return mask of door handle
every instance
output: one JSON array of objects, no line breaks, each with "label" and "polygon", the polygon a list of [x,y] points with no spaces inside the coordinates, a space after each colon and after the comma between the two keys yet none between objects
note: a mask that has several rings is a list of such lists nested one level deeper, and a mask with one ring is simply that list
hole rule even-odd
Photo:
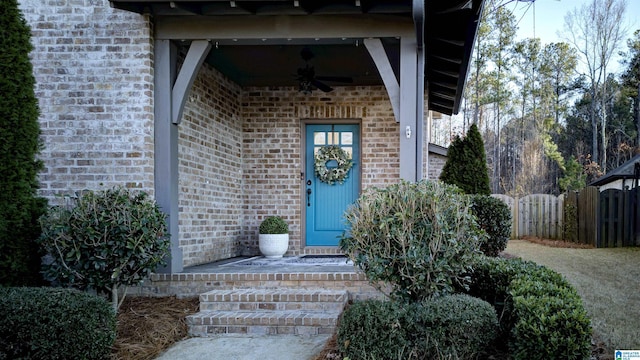
[{"label": "door handle", "polygon": [[309,208],[310,204],[310,196],[312,193],[312,192],[311,188],[308,188],[306,192],[307,194],[307,205]]}]

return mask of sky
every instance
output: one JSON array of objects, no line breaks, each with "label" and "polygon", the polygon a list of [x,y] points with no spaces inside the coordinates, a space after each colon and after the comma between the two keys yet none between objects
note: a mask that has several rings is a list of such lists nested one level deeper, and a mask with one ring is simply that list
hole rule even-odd
[{"label": "sky", "polygon": [[[514,14],[518,22],[518,38],[535,37],[539,37],[543,44],[555,42],[564,41],[557,33],[564,30],[564,18],[566,14],[580,7],[589,2],[588,0],[536,0],[531,3],[531,0],[523,1],[501,0]],[[630,37],[636,29],[640,29],[640,0],[627,0],[626,19],[626,24],[629,30],[627,36]],[[621,70],[618,57],[610,63],[611,69],[615,71]],[[622,45],[621,50],[627,51],[626,39]]]}]

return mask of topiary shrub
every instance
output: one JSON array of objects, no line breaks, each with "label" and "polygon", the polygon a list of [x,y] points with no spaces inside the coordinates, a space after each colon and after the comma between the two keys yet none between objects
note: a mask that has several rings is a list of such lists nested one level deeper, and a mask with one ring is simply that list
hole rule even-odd
[{"label": "topiary shrub", "polygon": [[511,235],[512,218],[509,206],[500,199],[484,195],[474,195],[472,198],[471,212],[476,216],[478,224],[488,235],[480,245],[480,249],[485,255],[495,257],[506,248],[509,239]]},{"label": "topiary shrub", "polygon": [[118,287],[139,284],[162,263],[168,251],[170,242],[165,217],[155,202],[148,198],[147,194],[142,192],[135,194],[124,188],[118,187],[98,192],[85,191],[80,198],[74,199],[74,205],[69,208],[60,206],[52,207],[46,215],[41,218],[43,232],[39,240],[44,249],[51,255],[52,261],[44,267],[46,274],[57,283],[83,289],[91,288],[100,292],[111,293],[114,309],[118,308]]},{"label": "topiary shrub", "polygon": [[395,302],[371,300],[356,303],[344,311],[337,333],[338,345],[343,354],[351,360],[368,359],[466,359],[473,358],[483,352],[494,339],[497,331],[497,319],[494,309],[487,302],[468,296],[459,294],[437,297],[423,302],[400,305]]},{"label": "topiary shrub", "polygon": [[259,227],[259,234],[288,234],[288,225],[281,217],[277,216],[270,216],[262,221]]},{"label": "topiary shrub", "polygon": [[116,336],[116,317],[109,303],[103,299],[77,290],[54,288],[0,288],[0,328],[0,359],[108,359]]},{"label": "topiary shrub", "polygon": [[454,186],[434,181],[421,181],[416,183],[403,182],[383,188],[370,188],[344,213],[349,230],[343,236],[340,242],[341,248],[365,274],[372,284],[382,290],[390,286],[390,297],[404,301],[420,301],[435,295],[453,292],[455,285],[464,285],[466,279],[464,275],[469,269],[475,255],[479,253],[478,244],[483,234],[476,224],[475,219],[469,211],[469,199]]}]

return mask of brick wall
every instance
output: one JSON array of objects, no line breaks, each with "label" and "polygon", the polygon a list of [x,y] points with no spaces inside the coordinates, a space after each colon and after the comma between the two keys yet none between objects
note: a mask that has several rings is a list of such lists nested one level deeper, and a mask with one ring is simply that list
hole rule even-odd
[{"label": "brick wall", "polygon": [[[243,253],[257,253],[257,228],[261,220],[277,211],[289,222],[291,233],[290,254],[302,252],[301,233],[302,190],[299,175],[303,168],[301,157],[301,120],[351,119],[361,123],[362,168],[362,187],[394,183],[399,179],[399,131],[384,87],[341,87],[328,94],[317,91],[310,95],[303,95],[294,88],[255,88],[243,89],[224,78],[216,70],[204,67],[199,73],[186,105],[179,134],[180,245],[183,249],[185,266],[231,257]],[[46,167],[41,176],[41,194],[53,200],[55,194],[120,185],[142,189],[153,194],[153,33],[150,18],[110,8],[108,0],[20,0],[20,6],[33,32],[34,50],[32,54],[44,148],[41,155]]]},{"label": "brick wall", "polygon": [[200,70],[188,97],[179,131],[179,209],[180,245],[183,250],[183,264],[187,266],[236,256],[240,253],[239,240],[241,233],[243,204],[242,191],[242,120],[240,116],[240,106],[241,90],[239,86],[229,81],[205,64]]},{"label": "brick wall", "polygon": [[41,129],[44,148],[41,154],[45,167],[40,177],[41,194],[53,200],[55,194],[72,192],[84,189],[97,189],[103,185],[109,187],[118,184],[153,192],[153,116],[152,39],[149,19],[143,16],[112,9],[108,0],[19,0],[19,5],[32,32],[33,51],[31,55],[36,81],[35,93],[39,100]]},{"label": "brick wall", "polygon": [[398,128],[384,87],[345,87],[336,89],[330,93],[315,92],[310,95],[304,95],[293,88],[277,89],[254,88],[244,91],[242,105],[243,131],[243,190],[246,207],[241,244],[250,252],[257,253],[258,226],[262,219],[273,214],[281,215],[290,225],[290,242],[289,253],[298,254],[301,250],[301,215],[302,203],[300,173],[304,171],[301,156],[301,120],[351,119],[361,121],[362,165],[362,187],[395,183],[399,177],[398,149],[399,145]]},{"label": "brick wall", "polygon": [[428,179],[434,180],[438,179],[441,173],[445,163],[446,163],[447,157],[443,155],[434,153],[430,153],[429,158],[429,170]]}]

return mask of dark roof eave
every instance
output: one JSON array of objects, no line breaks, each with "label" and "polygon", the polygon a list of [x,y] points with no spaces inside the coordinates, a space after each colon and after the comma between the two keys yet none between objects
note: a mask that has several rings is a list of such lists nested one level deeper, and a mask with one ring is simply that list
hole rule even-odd
[{"label": "dark roof eave", "polygon": [[635,179],[635,173],[634,173],[636,164],[640,164],[640,154],[633,157],[629,160],[624,163],[617,168],[613,170],[599,178],[589,184],[589,186],[601,186],[617,180]]},{"label": "dark roof eave", "polygon": [[[425,74],[425,87],[429,94],[428,108],[449,115],[459,113],[462,98],[470,65],[470,60],[477,34],[478,24],[485,0],[456,0],[447,4],[460,4],[462,8],[452,11],[447,11],[445,16],[454,18],[458,30],[452,31],[450,22],[438,20],[441,16],[436,14],[442,10],[443,3],[429,1],[425,1],[425,10],[427,18],[424,31],[426,51]],[[169,4],[174,7],[171,11],[176,11],[176,15],[185,15],[179,11],[190,11],[189,5],[195,5],[200,6],[208,2],[212,4],[220,4],[220,0],[174,0],[170,2],[166,0],[110,0],[111,5],[116,8],[141,14],[150,13],[151,9],[159,4]],[[410,16],[411,6],[410,1],[394,2],[381,0],[369,2],[380,6],[383,12],[376,12],[397,16]],[[451,90],[445,94],[440,90],[436,91],[432,90],[428,83],[433,80]],[[436,45],[437,40],[449,42],[447,46]],[[361,8],[362,14],[372,9],[373,4],[366,8]],[[445,64],[434,61],[430,57],[444,61],[449,63]],[[450,73],[454,76],[445,75],[444,83],[441,75]],[[307,6],[313,6],[314,2],[308,2]],[[389,4],[402,4],[389,7]],[[347,10],[352,12],[360,10],[356,9]],[[263,5],[271,2],[264,0]],[[305,6],[304,2],[300,1],[301,6]],[[436,21],[430,17],[435,16]],[[237,3],[242,4],[242,0]]]}]

